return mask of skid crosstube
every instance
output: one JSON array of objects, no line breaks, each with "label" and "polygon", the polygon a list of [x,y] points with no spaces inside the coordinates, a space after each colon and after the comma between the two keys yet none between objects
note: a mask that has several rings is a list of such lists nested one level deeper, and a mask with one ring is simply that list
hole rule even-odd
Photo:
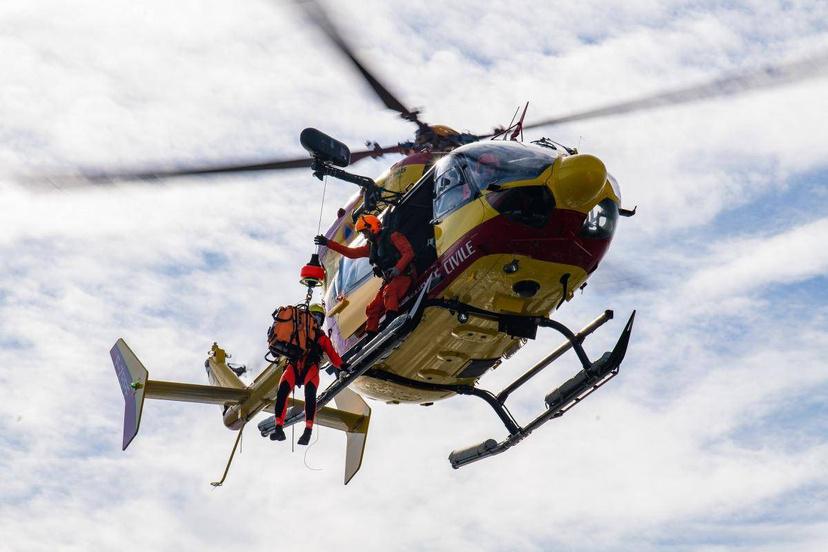
[{"label": "skid crosstube", "polygon": [[560,417],[615,376],[618,372],[627,350],[635,315],[633,311],[613,350],[605,353],[597,360],[593,362],[588,359],[581,344],[586,336],[612,317],[612,311],[606,311],[603,315],[591,323],[577,334],[574,334],[563,325],[553,320],[541,320],[539,325],[556,329],[566,337],[567,341],[556,350],[506,388],[494,398],[495,404],[490,403],[501,418],[504,411],[508,413],[504,404],[505,399],[512,392],[570,348],[574,348],[584,368],[545,397],[546,411],[523,427],[513,423],[505,423],[510,435],[501,442],[491,439],[467,448],[453,451],[448,457],[452,467],[456,469],[481,459],[501,453],[515,445],[548,421]]}]

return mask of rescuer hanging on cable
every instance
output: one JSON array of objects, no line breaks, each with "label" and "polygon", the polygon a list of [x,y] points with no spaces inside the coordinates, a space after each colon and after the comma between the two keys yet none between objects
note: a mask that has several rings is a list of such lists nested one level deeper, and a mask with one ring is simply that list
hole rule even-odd
[{"label": "rescuer hanging on cable", "polygon": [[295,385],[305,386],[305,430],[297,441],[298,445],[308,445],[311,436],[316,410],[317,391],[319,384],[319,366],[323,353],[327,355],[332,365],[341,370],[347,370],[346,366],[332,344],[329,338],[321,329],[325,318],[325,308],[318,304],[311,304],[308,309],[318,324],[316,334],[313,339],[308,341],[308,346],[300,359],[289,363],[281,377],[277,393],[274,412],[276,416],[276,429],[270,436],[271,439],[281,441],[286,438],[283,428],[287,407],[287,399]]},{"label": "rescuer hanging on cable", "polygon": [[363,214],[357,220],[354,228],[368,240],[366,245],[353,248],[342,245],[321,235],[314,237],[315,244],[325,246],[349,258],[368,257],[376,275],[383,279],[383,284],[376,296],[368,305],[366,309],[367,320],[365,329],[369,340],[378,333],[380,319],[384,313],[389,317],[396,315],[399,309],[399,304],[411,286],[415,278],[413,261],[414,251],[409,241],[402,233],[383,228],[379,218],[370,214]]}]

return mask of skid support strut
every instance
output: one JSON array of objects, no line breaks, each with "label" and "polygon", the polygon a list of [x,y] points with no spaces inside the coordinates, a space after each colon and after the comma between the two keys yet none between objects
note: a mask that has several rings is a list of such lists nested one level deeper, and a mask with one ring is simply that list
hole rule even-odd
[{"label": "skid support strut", "polygon": [[[440,386],[462,394],[471,394],[487,400],[503,422],[510,434],[501,442],[491,439],[467,448],[453,451],[448,457],[452,467],[456,469],[481,459],[503,452],[528,436],[533,431],[550,420],[560,417],[616,375],[625,356],[631,333],[635,315],[634,310],[612,351],[605,352],[597,361],[590,361],[582,345],[583,340],[596,329],[612,318],[613,314],[609,309],[576,334],[557,321],[546,319],[536,319],[538,326],[554,328],[568,339],[554,351],[496,395],[486,391],[474,388],[474,393],[464,389],[472,386]],[[570,349],[574,349],[583,367],[580,371],[545,397],[546,410],[524,427],[519,426],[503,404],[510,394]],[[484,316],[495,318],[497,314],[484,312]]]}]

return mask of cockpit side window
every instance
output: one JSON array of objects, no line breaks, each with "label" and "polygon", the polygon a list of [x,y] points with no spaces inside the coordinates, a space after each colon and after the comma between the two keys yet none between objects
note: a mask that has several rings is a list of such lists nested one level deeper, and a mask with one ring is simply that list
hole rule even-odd
[{"label": "cockpit side window", "polygon": [[478,194],[477,190],[467,177],[458,159],[448,157],[441,161],[435,172],[434,187],[435,194],[434,203],[434,216],[438,219],[474,199]]}]

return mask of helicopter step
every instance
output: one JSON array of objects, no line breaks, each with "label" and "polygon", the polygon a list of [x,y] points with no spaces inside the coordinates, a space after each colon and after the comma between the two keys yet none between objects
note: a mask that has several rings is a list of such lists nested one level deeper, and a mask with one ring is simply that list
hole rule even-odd
[{"label": "helicopter step", "polygon": [[545,322],[540,325],[557,329],[567,337],[567,341],[551,354],[502,391],[494,400],[487,400],[503,420],[505,408],[504,401],[509,394],[570,348],[574,348],[583,365],[581,370],[545,397],[546,410],[524,427],[520,427],[511,418],[511,423],[504,422],[510,434],[507,438],[499,442],[494,439],[489,439],[473,446],[453,451],[448,457],[452,467],[456,469],[479,460],[504,452],[528,436],[536,429],[549,421],[560,417],[618,374],[622,362],[629,342],[635,315],[633,311],[613,350],[605,353],[596,362],[589,361],[581,345],[584,338],[596,328],[612,317],[612,311],[606,311],[603,315],[582,330],[578,334],[574,334],[558,323]]}]

